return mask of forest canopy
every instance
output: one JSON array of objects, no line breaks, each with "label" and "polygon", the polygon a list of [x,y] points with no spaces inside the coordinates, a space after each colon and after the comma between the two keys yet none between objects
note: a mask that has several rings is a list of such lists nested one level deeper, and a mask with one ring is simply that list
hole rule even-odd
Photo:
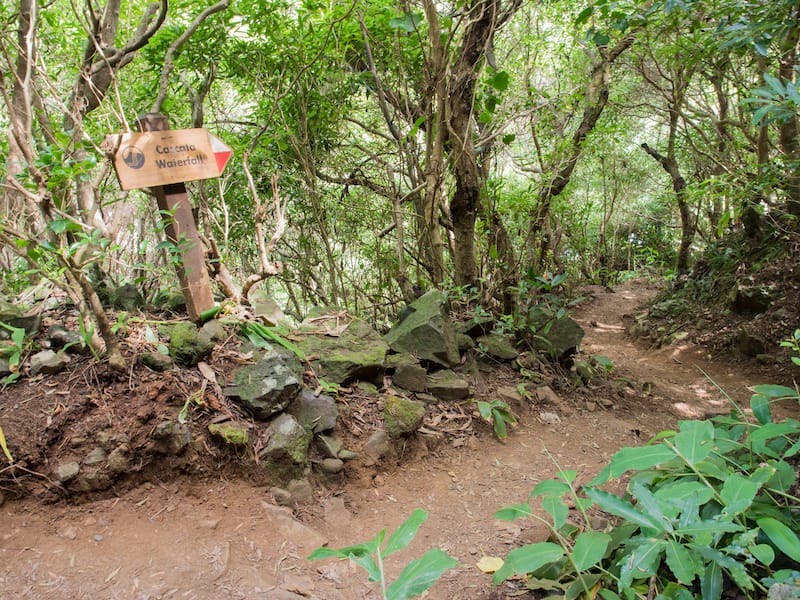
[{"label": "forest canopy", "polygon": [[205,128],[234,148],[234,156],[220,178],[186,183],[217,296],[246,303],[256,290],[274,297],[298,318],[315,305],[339,305],[382,325],[425,288],[440,287],[507,314],[556,275],[606,285],[628,272],[651,267],[684,276],[705,247],[736,235],[750,245],[795,229],[800,211],[800,159],[798,71],[800,4],[797,0],[600,0],[596,2],[497,0],[454,2],[329,1],[191,2],[84,2],[20,0],[0,6],[0,58],[3,62],[0,159],[3,168],[0,249],[3,291],[9,295],[45,280],[62,290],[97,327],[97,345],[114,354],[114,336],[104,312],[100,282],[134,283],[151,302],[175,286],[176,242],[164,234],[170,215],[160,213],[149,190],[122,191],[103,142],[108,134],[135,131],[138,116],[161,112],[173,129]]}]

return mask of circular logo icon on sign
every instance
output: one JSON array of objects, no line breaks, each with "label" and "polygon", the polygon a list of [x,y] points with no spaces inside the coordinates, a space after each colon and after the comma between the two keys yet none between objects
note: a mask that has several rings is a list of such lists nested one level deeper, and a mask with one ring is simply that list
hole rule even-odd
[{"label": "circular logo icon on sign", "polygon": [[127,146],[122,152],[122,158],[124,163],[131,169],[139,169],[143,167],[145,162],[145,157],[142,151],[134,146]]}]

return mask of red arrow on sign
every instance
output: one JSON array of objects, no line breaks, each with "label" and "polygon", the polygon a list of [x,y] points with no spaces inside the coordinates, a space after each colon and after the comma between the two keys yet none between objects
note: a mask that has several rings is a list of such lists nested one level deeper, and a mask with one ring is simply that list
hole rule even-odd
[{"label": "red arrow on sign", "polygon": [[222,140],[210,133],[207,133],[211,142],[211,146],[218,168],[219,174],[221,175],[228,161],[232,154],[232,148],[225,144]]}]

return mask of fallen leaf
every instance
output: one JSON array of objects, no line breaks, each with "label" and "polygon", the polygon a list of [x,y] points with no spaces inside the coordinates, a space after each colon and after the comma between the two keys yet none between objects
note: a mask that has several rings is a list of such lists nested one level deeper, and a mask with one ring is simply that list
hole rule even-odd
[{"label": "fallen leaf", "polygon": [[475,564],[482,572],[491,574],[497,571],[503,566],[504,562],[502,558],[490,556],[484,556]]}]

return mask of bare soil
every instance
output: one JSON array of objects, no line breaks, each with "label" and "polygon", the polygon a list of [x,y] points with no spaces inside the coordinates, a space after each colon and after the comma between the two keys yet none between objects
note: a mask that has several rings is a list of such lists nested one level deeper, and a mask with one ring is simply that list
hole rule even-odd
[{"label": "bare soil", "polygon": [[[749,385],[790,380],[791,373],[766,370],[755,363],[715,358],[689,342],[655,350],[625,336],[630,317],[658,291],[655,286],[638,280],[621,285],[613,292],[597,287],[574,314],[586,331],[582,354],[610,357],[615,365],[612,376],[583,385],[547,380],[558,396],[545,402],[536,394],[515,408],[521,423],[502,444],[468,407],[441,409],[426,422],[427,431],[448,431],[437,444],[433,435],[410,441],[396,462],[371,466],[355,460],[341,477],[319,480],[314,502],[291,510],[276,506],[268,491],[269,483],[251,472],[230,466],[230,459],[211,448],[197,464],[165,463],[81,503],[59,497],[43,475],[33,472],[17,486],[6,486],[0,531],[0,600],[23,598],[96,599],[198,599],[237,598],[346,600],[380,598],[379,592],[360,569],[345,561],[308,562],[304,557],[324,542],[335,548],[368,540],[383,528],[394,529],[418,506],[430,514],[410,548],[387,559],[389,580],[398,574],[406,562],[432,547],[441,547],[460,561],[426,595],[431,599],[466,600],[525,597],[512,583],[492,589],[489,577],[474,566],[483,555],[502,556],[518,545],[544,539],[547,531],[532,522],[504,523],[491,518],[496,509],[524,500],[538,481],[552,477],[558,467],[579,470],[581,482],[590,479],[619,447],[640,444],[678,420],[728,412],[731,400],[748,407]],[[127,381],[106,379],[104,374],[87,367],[57,381],[39,380],[36,396],[21,386],[7,389],[0,401],[0,420],[9,438],[25,434],[25,442],[15,441],[19,454],[32,456],[46,448],[50,460],[69,453],[70,439],[48,435],[54,420],[85,424],[86,432],[115,423],[125,428],[132,441],[145,434],[146,412],[170,405],[160,401],[192,383],[144,374],[133,398]],[[519,374],[499,365],[474,383],[482,398],[496,397],[499,389],[517,386]],[[369,434],[368,422],[341,432],[351,449],[358,450]],[[352,414],[359,414],[355,399],[349,398]],[[21,498],[13,498],[22,488],[28,492]],[[797,415],[796,405],[783,408]]]}]

